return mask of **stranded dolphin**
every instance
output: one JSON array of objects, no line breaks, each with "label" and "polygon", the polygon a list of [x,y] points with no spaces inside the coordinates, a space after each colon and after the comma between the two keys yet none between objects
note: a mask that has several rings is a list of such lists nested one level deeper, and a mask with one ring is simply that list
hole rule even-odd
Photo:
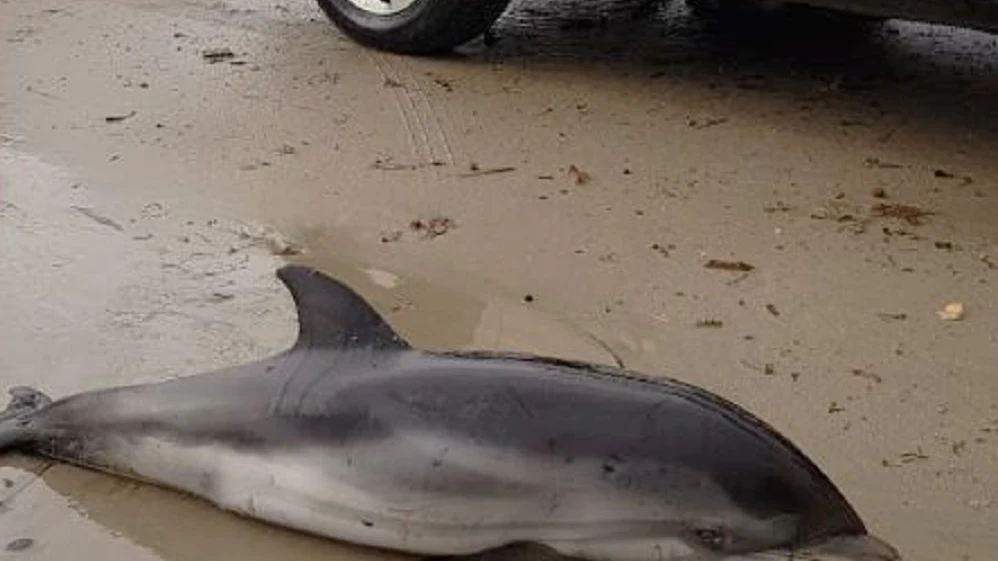
[{"label": "stranded dolphin", "polygon": [[355,291],[312,268],[288,264],[276,273],[295,300],[300,326],[296,343],[284,352],[254,363],[163,382],[91,391],[53,401],[31,388],[13,388],[11,404],[0,415],[0,448],[17,447],[71,463],[188,492],[243,515],[343,541],[429,556],[523,555],[523,548],[594,561],[743,560],[796,556],[808,552],[859,561],[890,561],[900,558],[892,547],[868,533],[859,516],[829,479],[789,441],[745,410],[704,390],[670,379],[573,361],[491,352],[425,352],[410,347]]}]

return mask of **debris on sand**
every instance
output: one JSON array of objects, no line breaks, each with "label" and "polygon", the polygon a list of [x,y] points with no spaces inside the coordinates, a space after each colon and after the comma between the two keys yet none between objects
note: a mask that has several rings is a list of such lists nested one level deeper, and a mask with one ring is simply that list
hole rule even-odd
[{"label": "debris on sand", "polygon": [[955,176],[954,174],[946,170],[942,169],[935,169],[933,173],[934,177],[943,179],[954,178]]},{"label": "debris on sand", "polygon": [[774,204],[765,206],[763,207],[763,211],[770,214],[778,212],[788,212],[794,209],[792,206],[782,201],[777,200]]},{"label": "debris on sand", "polygon": [[589,183],[592,179],[590,174],[580,169],[575,165],[573,164],[569,166],[567,173],[569,178],[575,185],[583,185]]},{"label": "debris on sand", "polygon": [[965,449],[967,444],[966,440],[962,440],[951,443],[951,450],[954,456],[961,456]]},{"label": "debris on sand", "polygon": [[670,257],[670,251],[675,250],[676,246],[673,244],[664,245],[659,243],[654,243],[649,247],[653,250],[660,254],[663,257]]},{"label": "debris on sand", "polygon": [[167,213],[166,208],[160,203],[154,201],[143,206],[140,212],[143,219],[153,219],[164,218]]},{"label": "debris on sand", "polygon": [[916,451],[910,452],[904,452],[899,455],[898,462],[893,462],[886,458],[881,460],[881,465],[890,468],[895,468],[918,461],[929,459],[929,456],[922,451],[921,447],[916,447]]},{"label": "debris on sand", "polygon": [[304,248],[299,245],[283,234],[268,226],[254,229],[257,231],[252,231],[248,228],[243,228],[239,233],[240,238],[250,240],[255,244],[261,244],[266,246],[273,255],[284,256],[289,256],[298,255],[304,252]]},{"label": "debris on sand", "polygon": [[0,145],[13,144],[23,142],[23,138],[14,136],[7,134],[0,134]]},{"label": "debris on sand", "polygon": [[711,259],[703,266],[706,268],[711,269],[740,272],[748,272],[754,270],[755,266],[742,261],[728,261],[715,259]]},{"label": "debris on sand", "polygon": [[884,312],[880,313],[877,313],[877,317],[885,321],[903,321],[907,319],[907,314],[902,312],[898,313],[891,313]]},{"label": "debris on sand", "polygon": [[883,381],[881,376],[875,373],[864,370],[858,368],[854,368],[851,372],[853,376],[864,378],[871,380],[877,383],[881,383]]},{"label": "debris on sand", "polygon": [[71,208],[76,211],[97,223],[103,226],[106,226],[114,229],[120,232],[124,230],[122,226],[112,219],[98,213],[91,208],[78,206],[72,206]]},{"label": "debris on sand", "polygon": [[9,552],[18,552],[26,550],[30,548],[34,545],[35,541],[31,538],[19,538],[10,542],[5,546],[5,550]]},{"label": "debris on sand", "polygon": [[433,80],[434,84],[435,84],[443,89],[448,92],[453,92],[453,87],[452,83],[448,80],[440,77],[434,77]]},{"label": "debris on sand", "polygon": [[230,48],[222,48],[208,49],[202,52],[202,58],[209,63],[213,64],[234,58],[236,55]]},{"label": "debris on sand", "polygon": [[[740,363],[744,366],[752,370],[760,372],[767,376],[772,376],[776,375],[775,366],[771,363],[766,363],[761,367],[755,364],[750,363],[744,360],[740,360]],[[752,340],[755,338],[751,336],[746,336],[745,339],[748,340]]]},{"label": "debris on sand", "polygon": [[704,129],[709,128],[723,124],[730,120],[726,117],[712,117],[714,118],[696,119],[687,119],[687,126],[694,129]]},{"label": "debris on sand", "polygon": [[851,228],[857,233],[862,233],[865,229],[866,225],[856,217],[860,210],[856,205],[844,200],[844,194],[840,193],[831,200],[829,200],[823,205],[816,208],[810,213],[809,218],[816,220],[826,220],[844,224],[849,228]]},{"label": "debris on sand", "polygon": [[278,233],[274,232],[272,235],[265,238],[266,245],[273,255],[286,256],[298,255],[303,251],[301,247]]},{"label": "debris on sand", "polygon": [[924,217],[935,214],[934,212],[925,210],[913,205],[890,203],[881,203],[872,207],[871,212],[872,216],[883,218],[893,218],[905,221],[912,225],[921,225]]},{"label": "debris on sand", "polygon": [[907,464],[919,460],[924,460],[929,458],[928,455],[923,452],[920,446],[916,447],[916,451],[912,452],[904,452],[899,455],[899,459],[902,464]]},{"label": "debris on sand", "polygon": [[963,319],[966,313],[965,306],[961,301],[951,301],[942,306],[937,312],[937,314],[942,321],[959,321]]},{"label": "debris on sand", "polygon": [[394,79],[389,77],[385,77],[384,84],[383,82],[384,87],[391,88],[403,88],[404,84]]},{"label": "debris on sand", "polygon": [[405,164],[395,162],[390,158],[383,159],[379,158],[371,165],[375,169],[386,171],[415,170],[427,167],[438,167],[446,165],[446,163],[438,160],[434,160],[427,163]]},{"label": "debris on sand", "polygon": [[883,161],[878,158],[874,157],[868,157],[864,162],[865,166],[870,168],[891,169],[899,169],[903,167],[902,165],[894,163],[888,162]]},{"label": "debris on sand", "polygon": [[380,243],[392,243],[400,241],[402,237],[402,230],[394,230],[392,231],[383,233],[380,237]]},{"label": "debris on sand", "polygon": [[518,168],[511,166],[502,166],[498,167],[482,168],[477,163],[472,163],[468,166],[470,171],[458,174],[459,177],[477,177],[481,176],[505,173],[514,171]]},{"label": "debris on sand", "polygon": [[456,226],[456,222],[452,219],[447,217],[436,216],[427,220],[417,219],[410,222],[410,229],[418,234],[424,239],[432,239],[443,235]]},{"label": "debris on sand", "polygon": [[701,319],[696,322],[696,328],[719,328],[723,327],[723,321],[716,319],[711,318],[709,319]]},{"label": "debris on sand", "polygon": [[113,115],[107,116],[104,119],[106,123],[116,123],[124,121],[136,115],[136,111],[133,110],[126,114]]}]

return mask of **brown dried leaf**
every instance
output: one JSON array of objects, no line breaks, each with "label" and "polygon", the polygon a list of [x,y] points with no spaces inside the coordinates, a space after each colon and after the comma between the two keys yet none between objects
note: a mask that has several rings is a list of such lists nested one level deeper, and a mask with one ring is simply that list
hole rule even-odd
[{"label": "brown dried leaf", "polygon": [[410,229],[418,233],[423,239],[431,239],[443,235],[456,226],[456,222],[452,218],[438,216],[426,220],[418,219],[410,222]]},{"label": "brown dried leaf", "polygon": [[746,272],[754,270],[755,266],[742,261],[730,261],[711,259],[704,266],[705,268],[729,271]]},{"label": "brown dried leaf", "polygon": [[854,376],[869,379],[877,383],[882,383],[882,377],[875,373],[866,371],[858,368],[851,369]]},{"label": "brown dried leaf", "polygon": [[590,174],[580,169],[575,165],[573,164],[569,166],[567,171],[569,178],[577,185],[583,185],[589,183],[592,179]]}]

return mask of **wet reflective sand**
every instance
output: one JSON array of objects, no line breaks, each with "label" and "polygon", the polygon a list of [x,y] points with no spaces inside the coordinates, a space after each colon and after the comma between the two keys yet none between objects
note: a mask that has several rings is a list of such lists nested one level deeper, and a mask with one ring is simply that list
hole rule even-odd
[{"label": "wet reflective sand", "polygon": [[[34,384],[58,396],[88,388],[184,375],[269,354],[291,343],[294,310],[272,272],[285,258],[317,265],[357,286],[413,344],[429,348],[502,348],[613,362],[702,384],[752,409],[800,444],[841,486],[873,528],[913,560],[988,560],[998,548],[998,288],[998,71],[998,39],[979,33],[891,22],[882,28],[754,23],[733,29],[689,18],[682,7],[626,2],[518,2],[495,28],[495,45],[472,43],[451,58],[407,59],[361,49],[335,32],[315,7],[305,2],[46,1],[0,5],[0,385]],[[6,455],[0,462],[0,547],[28,537],[31,546],[0,551],[0,559],[345,559],[387,556],[249,522],[168,492],[61,465]],[[965,304],[962,321],[943,321],[936,312],[950,300]],[[208,49],[230,49],[233,57],[212,63],[203,56]]]}]

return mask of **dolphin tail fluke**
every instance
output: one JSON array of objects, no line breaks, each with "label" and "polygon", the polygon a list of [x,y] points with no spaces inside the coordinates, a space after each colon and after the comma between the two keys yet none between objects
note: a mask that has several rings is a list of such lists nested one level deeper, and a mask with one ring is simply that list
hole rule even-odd
[{"label": "dolphin tail fluke", "polygon": [[39,391],[32,388],[22,386],[11,388],[9,392],[11,399],[6,409],[0,412],[0,450],[20,443],[27,438],[28,432],[24,427],[23,421],[31,415],[45,408],[52,403],[51,398]]},{"label": "dolphin tail fluke", "polygon": [[341,349],[354,348],[409,349],[408,345],[374,309],[369,303],[349,287],[313,268],[301,265],[286,265],[277,270],[277,276],[290,292],[297,308],[299,327],[299,332],[295,348],[324,348]]}]

